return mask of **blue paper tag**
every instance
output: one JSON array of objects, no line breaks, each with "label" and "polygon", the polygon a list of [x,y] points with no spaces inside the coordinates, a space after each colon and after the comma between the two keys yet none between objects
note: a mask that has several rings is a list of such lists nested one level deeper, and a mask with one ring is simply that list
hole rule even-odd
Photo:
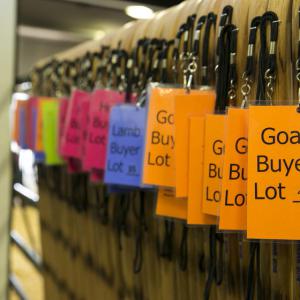
[{"label": "blue paper tag", "polygon": [[111,110],[110,116],[109,135],[107,149],[107,155],[104,182],[108,184],[139,187],[141,183],[144,144],[145,124],[146,111],[145,108],[139,108],[134,105],[124,104],[115,106]]},{"label": "blue paper tag", "polygon": [[36,163],[43,163],[45,160],[45,153],[43,152],[34,152],[34,159]]},{"label": "blue paper tag", "polygon": [[26,110],[24,107],[20,107],[19,114],[19,146],[23,149],[27,149],[28,147],[27,143],[26,142]]}]

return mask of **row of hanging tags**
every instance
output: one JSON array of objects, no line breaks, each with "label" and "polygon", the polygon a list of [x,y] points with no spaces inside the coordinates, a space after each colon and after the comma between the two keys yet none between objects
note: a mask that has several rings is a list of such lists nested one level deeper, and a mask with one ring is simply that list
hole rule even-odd
[{"label": "row of hanging tags", "polygon": [[[148,72],[144,70],[146,69],[145,63],[143,58],[141,59],[139,71],[133,67],[132,70],[132,74],[136,76],[136,87],[131,90],[132,86],[127,82],[126,86],[127,90],[127,95],[131,95],[132,91],[136,93],[142,95],[138,99],[138,107],[132,106],[118,106],[113,109],[111,116],[114,116],[114,113],[117,121],[123,121],[122,117],[121,117],[120,113],[123,113],[122,109],[132,109],[132,111],[129,111],[129,115],[132,112],[137,114],[141,112],[145,114],[145,108],[142,107],[146,101],[148,115],[147,120],[148,120],[147,133],[149,130],[149,119],[151,120],[150,113],[151,115],[151,107],[148,107],[152,104],[149,101],[147,104],[147,97],[145,97],[146,93],[144,91],[145,84],[149,82],[151,77],[154,78],[157,74],[154,73],[159,69],[155,67],[159,65],[162,79],[163,82],[169,82],[171,78],[169,70],[171,68],[166,65],[168,61],[167,59],[168,55],[172,48],[172,43],[174,46],[172,56],[172,62],[174,63],[173,68],[174,73],[175,77],[174,81],[179,81],[183,80],[184,84],[184,88],[175,88],[172,86],[165,86],[161,87],[156,85],[150,92],[148,90],[148,100],[150,96],[151,102],[152,102],[155,96],[155,92],[158,95],[157,98],[163,103],[162,101],[163,96],[167,94],[167,97],[164,99],[167,104],[165,104],[168,109],[161,109],[157,111],[162,111],[159,117],[155,112],[153,116],[157,116],[158,122],[160,124],[165,124],[164,122],[168,123],[169,125],[173,125],[174,121],[172,118],[174,118],[174,114],[170,113],[175,110],[181,113],[189,114],[189,112],[183,109],[189,104],[187,98],[191,99],[191,104],[193,100],[197,102],[197,95],[198,91],[191,88],[196,86],[198,80],[201,83],[206,86],[206,85],[213,84],[213,78],[208,77],[213,74],[213,70],[209,70],[209,66],[211,69],[213,65],[206,66],[204,62],[208,60],[209,53],[209,49],[208,45],[210,28],[215,24],[216,20],[216,16],[212,13],[205,18],[203,18],[197,23],[196,30],[193,30],[193,22],[195,22],[195,17],[193,16],[189,17],[187,23],[180,27],[180,29],[176,38],[174,41],[167,42],[165,41],[149,41],[145,40],[140,42],[141,48],[137,47],[136,50],[136,57],[135,61],[137,61],[139,56],[144,56],[142,55],[149,54],[145,61],[148,62]],[[185,182],[187,186],[186,175],[186,170],[179,169],[183,166],[183,168],[188,164],[183,161],[187,161],[187,156],[188,157],[186,148],[182,150],[176,147],[181,142],[177,139],[178,135],[183,137],[183,141],[182,144],[184,148],[186,141],[187,132],[183,130],[182,134],[178,132],[174,133],[174,127],[170,126],[169,130],[163,129],[163,133],[169,134],[169,137],[176,135],[176,140],[175,155],[173,151],[173,163],[172,158],[170,154],[164,157],[164,162],[162,158],[157,161],[157,156],[155,160],[158,162],[156,166],[162,167],[159,165],[164,163],[167,168],[169,163],[170,167],[173,164],[174,167],[171,174],[166,176],[162,176],[161,173],[162,168],[160,168],[159,174],[152,173],[154,174],[151,180],[151,171],[147,170],[143,171],[148,172],[150,175],[145,176],[145,173],[144,174],[144,183],[161,186],[159,193],[159,197],[157,205],[157,214],[162,215],[169,217],[173,217],[181,219],[189,218],[185,215],[194,213],[196,216],[191,215],[191,219],[196,218],[196,220],[191,222],[192,223],[197,224],[197,222],[204,222],[206,224],[216,224],[215,217],[211,217],[215,214],[218,214],[218,208],[214,207],[207,207],[205,211],[211,213],[207,214],[200,215],[195,209],[195,207],[188,207],[183,210],[182,209],[183,206],[187,206],[192,203],[185,204],[183,199],[174,199],[172,198],[179,193],[179,198],[181,198],[186,195],[187,187],[179,188],[177,184],[181,185]],[[201,110],[201,113],[204,114],[208,112],[213,113],[211,112],[215,111],[215,115],[211,115],[211,119],[212,127],[216,124],[219,126],[222,122],[223,116],[220,114],[225,112],[225,108],[229,104],[233,105],[236,97],[235,85],[237,80],[236,67],[235,57],[236,53],[236,41],[238,32],[234,25],[230,24],[230,16],[232,12],[228,6],[221,16],[219,26],[220,32],[217,45],[217,54],[216,61],[217,59],[216,93],[216,104],[214,101],[214,93],[211,91],[206,89],[201,91],[201,95],[206,94],[207,99],[206,103],[211,102],[209,107],[207,107],[205,112],[203,112],[204,107],[197,107],[195,108]],[[227,278],[231,276],[230,274],[234,273],[234,271],[229,271],[221,265],[223,264],[227,266],[232,263],[232,255],[225,255],[226,251],[230,251],[230,241],[226,240],[231,238],[225,238],[221,233],[217,233],[215,228],[213,225],[210,229],[208,234],[208,238],[210,242],[204,250],[203,256],[206,260],[209,267],[207,270],[207,276],[206,283],[204,289],[205,293],[205,297],[208,298],[211,290],[211,286],[216,282],[217,284],[221,284],[222,280],[222,271],[225,269],[224,279],[227,273]],[[276,29],[274,29],[275,33],[272,35],[275,40],[271,40],[270,49],[273,49],[270,54],[273,61],[268,57],[268,52],[266,55],[266,49],[260,52],[260,56],[259,65],[260,66],[258,79],[259,85],[258,94],[257,98],[261,103],[265,99],[267,94],[268,101],[270,101],[272,97],[272,91],[274,88],[276,69],[276,65],[277,64],[273,65],[275,61],[276,64],[276,52],[274,53],[272,52],[276,50],[276,44],[271,44],[274,42],[276,43],[277,38],[276,33]],[[98,68],[98,74],[99,76],[106,72],[109,74],[117,74],[116,78],[108,78],[107,83],[108,88],[113,86],[117,87],[121,90],[125,88],[122,86],[125,82],[126,78],[124,76],[127,71],[122,74],[121,75],[117,73],[123,68],[124,70],[129,69],[132,61],[130,58],[126,60],[126,52],[119,49],[112,53],[110,58],[111,64],[106,68],[102,66]],[[253,78],[251,78],[254,74],[254,69],[255,69],[253,57],[254,55],[253,47],[255,43],[255,34],[252,33],[257,31],[255,29],[262,25],[262,21],[259,16],[259,18],[254,19],[251,25],[250,32],[250,36],[249,34],[251,40],[249,42],[247,64],[245,72],[243,78],[245,82],[242,92],[244,96],[242,107],[243,109],[246,105],[247,101],[247,97],[250,91]],[[259,260],[260,255],[259,254],[260,250],[260,246],[254,242],[250,246],[250,253],[248,277],[248,282],[249,283],[245,284],[248,288],[247,287],[247,294],[250,298],[254,290],[251,285],[255,282],[253,275],[254,273],[260,276],[258,267],[255,272],[254,258],[255,259]],[[199,46],[198,42],[200,39],[196,36],[202,31],[200,30],[205,28],[204,39],[205,43],[203,42],[202,52],[202,56],[201,81],[197,78],[197,70],[199,62],[197,64],[197,55],[199,55]],[[199,135],[199,131],[203,130],[201,126],[202,125],[199,116],[195,116],[195,118],[191,120],[191,129],[194,129],[196,134],[195,135],[196,138],[192,140],[201,139]],[[71,157],[68,161],[69,169],[75,168],[75,172],[80,164],[75,160],[81,159],[81,157],[74,157],[67,153],[62,152],[65,157]],[[112,168],[111,174],[108,172],[105,172],[104,181],[111,184],[120,184],[119,179],[116,179],[115,173]],[[167,241],[172,238],[170,236],[174,226],[173,221],[166,220],[165,223],[166,228],[165,245],[169,244]],[[92,70],[89,70],[88,74],[84,73],[85,68],[81,67],[80,69],[82,73],[82,79],[76,78],[72,78],[78,81],[79,87],[83,87],[79,85],[81,85],[90,75]],[[258,278],[257,281],[258,282],[257,287],[261,285],[263,286],[262,290],[258,294],[265,292],[268,296],[271,290],[264,287],[268,286],[268,282],[266,283],[260,283],[260,278]],[[141,118],[141,122],[134,126],[135,128],[139,128],[141,132],[145,131],[145,126],[142,121],[146,118],[144,114]],[[92,167],[95,171],[96,175],[95,175],[97,179],[102,178],[100,177],[104,175],[98,170],[103,170],[105,167],[100,168],[98,167]],[[277,20],[272,18],[275,14],[269,13],[266,18],[264,14],[265,20],[271,19],[272,24],[276,24]],[[114,187],[114,189],[120,190],[116,192],[120,192],[123,199],[124,200],[119,202],[125,204],[123,203],[126,196],[124,193],[123,186],[122,188],[118,187],[118,188]],[[176,185],[175,195],[173,190],[168,189],[168,191],[165,190],[164,186],[170,186],[174,185],[174,181]],[[272,251],[273,255],[272,257],[275,257],[274,262],[276,265],[276,258],[278,251],[276,251],[276,244],[275,244]],[[68,66],[69,69],[68,72],[76,77],[75,73],[76,66],[73,66],[74,70],[72,67]],[[170,93],[176,94],[175,103],[170,103]],[[153,153],[159,150],[154,150],[151,152],[151,149],[147,149],[150,143],[146,143],[145,153]],[[199,178],[201,174],[191,176],[196,179],[198,175],[198,181],[194,183],[197,188],[201,183],[201,179],[199,184]],[[108,144],[111,145],[118,144],[114,140],[110,141],[113,137],[110,135],[108,139]],[[183,236],[182,238],[184,244],[185,239],[186,240],[187,230],[185,226],[182,234]],[[85,62],[77,62],[81,65],[88,65],[87,69],[91,68],[91,64],[87,62],[89,59]],[[173,184],[157,182],[160,180],[173,180]],[[159,138],[158,134],[152,136],[152,141],[156,142]],[[152,74],[147,79],[143,78],[139,78],[143,74]],[[138,120],[138,116],[134,115],[127,124],[131,122],[133,120]],[[47,87],[52,93],[53,87],[53,83],[49,85],[49,82]],[[201,161],[199,167],[194,170],[190,170],[193,168],[190,168],[189,172],[201,170]],[[108,132],[113,132],[113,126],[111,121],[110,123],[110,127]],[[101,156],[105,163],[106,163],[106,171],[108,170],[107,165],[108,160],[103,159],[104,154]],[[207,218],[210,220],[202,221],[198,221],[197,218],[201,218]],[[236,280],[233,286],[236,286],[236,282],[239,282],[240,276],[236,276]],[[165,250],[164,256],[168,257],[168,246]],[[153,161],[151,157],[144,156],[152,160],[148,161],[152,167]],[[234,236],[236,246],[237,246],[239,237]],[[135,167],[135,173],[137,169],[142,170],[142,165]],[[114,159],[109,152],[105,153],[109,158]],[[100,105],[98,102],[98,107],[104,107],[106,103],[102,104],[100,101]],[[156,43],[160,46],[156,48],[156,51],[154,51],[155,47],[152,46]],[[141,157],[135,160],[141,163],[142,159],[142,153]],[[185,152],[186,156],[182,155],[182,156],[177,154],[178,149],[180,154]],[[202,195],[196,194],[194,197],[199,199]],[[57,70],[58,70],[64,67],[60,65],[57,65]],[[172,138],[168,139],[172,149]],[[177,164],[177,160],[182,162],[183,160],[182,166]],[[179,174],[183,174],[183,177],[177,177],[177,170]],[[227,293],[221,289],[221,296]],[[154,131],[159,132],[158,128],[153,128],[152,132]],[[181,128],[189,128],[184,123]],[[245,255],[240,254],[236,256],[244,258]],[[108,49],[103,49],[103,52],[109,53]],[[133,130],[129,131],[134,135],[138,132],[136,130],[134,134]],[[217,163],[218,162],[217,158],[213,158],[213,161]],[[130,148],[133,154],[136,149]],[[194,106],[192,113],[196,115]],[[201,148],[201,140],[197,146]],[[220,245],[217,252],[216,244]],[[269,71],[269,66],[275,67]],[[219,132],[220,136],[224,133],[220,130]],[[176,166],[174,166],[174,156],[176,161]],[[125,98],[129,101],[128,99],[133,98],[128,96]],[[112,150],[116,151],[111,154],[118,154],[118,151]],[[174,179],[174,169],[175,168],[176,176]],[[178,210],[179,211],[173,212],[177,206]],[[150,62],[153,61],[153,67],[151,67]],[[168,114],[164,115],[164,111],[169,112]],[[179,248],[181,248],[184,253],[184,246],[183,246]],[[264,266],[261,271],[261,272],[265,272]],[[154,56],[149,60],[150,54]],[[48,81],[43,79],[43,84]],[[261,265],[259,261],[256,265],[257,266]],[[195,95],[195,99],[192,99],[192,95]],[[95,103],[95,101],[91,99],[91,103]],[[127,184],[122,182],[121,184],[126,186]],[[180,195],[180,189],[184,191]],[[58,80],[59,83],[57,85],[61,84],[61,80]],[[179,118],[176,120],[177,113],[175,119],[175,124]],[[121,158],[117,156],[116,161]],[[267,66],[266,62],[271,61]],[[265,30],[265,28],[261,27],[261,30]],[[131,185],[136,187],[136,183]],[[123,94],[120,98],[124,99]],[[116,127],[123,127],[119,125],[117,125]],[[239,261],[238,263],[234,263],[239,266]],[[91,57],[90,53],[87,57]],[[105,99],[101,94],[102,98],[100,99]],[[128,167],[132,167],[131,163]],[[139,183],[142,181],[138,180],[137,182]],[[142,239],[138,239],[136,240],[142,241]],[[157,61],[153,57],[157,56],[156,57]],[[50,81],[54,80],[51,77]],[[190,186],[193,183],[189,182]],[[167,210],[171,209],[171,211],[164,211]],[[235,250],[240,248],[235,247]],[[186,91],[189,95],[187,97]],[[222,152],[221,147],[220,146],[220,151]],[[146,168],[144,162],[144,169]],[[169,171],[171,169],[165,168]],[[159,61],[160,61],[160,64],[156,62]],[[179,160],[176,158],[181,157]],[[127,175],[127,180],[130,175],[130,173],[128,177]],[[268,252],[265,253],[269,256]],[[192,40],[195,43],[191,43]],[[120,100],[121,103],[124,100]],[[216,127],[216,133],[218,132]],[[120,154],[124,155],[124,152]],[[134,168],[130,169],[134,171]],[[178,202],[178,205],[174,204]],[[214,209],[215,213],[212,213]],[[231,217],[229,221],[233,219]],[[100,120],[103,119],[101,116]],[[244,290],[246,289],[243,285]],[[261,43],[262,48],[263,43]],[[226,79],[226,74],[228,76]],[[91,79],[89,85],[92,81]],[[199,205],[199,200],[197,204]],[[242,206],[241,204],[237,206]],[[222,220],[220,217],[220,222]],[[59,76],[56,78],[59,79]],[[142,52],[142,54],[138,52]],[[183,77],[181,80],[181,76]],[[151,122],[152,124],[155,122]],[[147,176],[149,177],[147,180]],[[189,186],[188,190],[190,190]],[[171,202],[167,202],[170,200]],[[277,268],[273,268],[273,270]],[[151,182],[149,181],[154,180]],[[192,51],[189,50],[192,49]],[[127,78],[128,81],[128,75]],[[151,134],[150,137],[151,140]],[[222,138],[219,139],[222,140]],[[174,149],[174,143],[173,146]],[[196,154],[197,157],[197,151]],[[47,160],[47,154],[46,157]],[[114,165],[114,163],[111,164]],[[113,181],[116,180],[116,182]],[[119,210],[122,211],[122,209]],[[206,237],[203,238],[206,239]],[[226,258],[227,256],[228,260]],[[155,81],[157,80],[152,80]],[[122,126],[125,127],[127,126]],[[198,137],[197,135],[198,132]],[[109,148],[112,149],[114,148]],[[199,152],[198,155],[199,157]],[[230,229],[232,228],[227,228]],[[243,229],[245,228],[240,228]],[[183,268],[184,270],[184,265]],[[246,277],[248,276],[243,276]]]}]

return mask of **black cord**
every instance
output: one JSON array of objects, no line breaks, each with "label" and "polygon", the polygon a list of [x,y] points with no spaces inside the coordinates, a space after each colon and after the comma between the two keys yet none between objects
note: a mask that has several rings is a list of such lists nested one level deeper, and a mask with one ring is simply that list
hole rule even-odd
[{"label": "black cord", "polygon": [[172,48],[173,45],[174,47],[174,40],[169,40],[171,41],[166,42],[162,50],[160,58],[161,60],[161,82],[164,83],[168,82],[168,67],[167,63],[169,54],[169,52]]},{"label": "black cord", "polygon": [[216,100],[216,104],[215,111],[218,113],[224,113],[227,106],[234,103],[229,102],[235,98],[229,94],[232,88],[235,84],[237,80],[236,59],[237,37],[237,29],[235,25],[230,24],[224,26],[219,38],[219,45],[220,51],[219,62],[217,71]]},{"label": "black cord", "polygon": [[256,42],[257,30],[260,25],[261,21],[261,17],[257,16],[252,19],[249,34],[248,46],[246,64],[244,73],[245,75],[244,76],[250,79],[252,79],[255,75],[255,63],[254,50]]},{"label": "black cord", "polygon": [[122,250],[122,233],[128,234],[127,222],[127,218],[130,206],[130,198],[128,194],[122,194],[117,204],[116,225],[118,236],[119,245],[119,249]]},{"label": "black cord", "polygon": [[165,220],[164,223],[165,229],[165,233],[161,251],[160,252],[160,256],[167,259],[171,261],[173,257],[173,245],[174,227],[174,222],[171,220]]},{"label": "black cord", "polygon": [[[216,53],[218,59],[220,55],[222,47],[221,47],[220,43],[220,39],[221,33],[223,29],[226,24],[231,24],[233,11],[233,7],[229,5],[223,8],[219,23],[218,28],[218,35]],[[218,65],[218,61],[217,59],[217,63]]]},{"label": "black cord", "polygon": [[147,226],[145,220],[145,194],[144,190],[139,192],[140,198],[140,210],[138,214],[134,208],[135,214],[136,218],[137,217],[138,221],[137,228],[137,232],[135,244],[135,256],[133,262],[133,271],[136,275],[138,273],[142,270],[143,260],[143,247],[144,233],[147,229]]},{"label": "black cord", "polygon": [[210,35],[212,26],[214,26],[215,28],[217,16],[212,12],[210,12],[207,16],[207,18],[204,35],[203,40],[202,60],[201,75],[201,84],[203,85],[207,85],[212,81],[209,79],[208,64],[209,53]]},{"label": "black cord", "polygon": [[[260,296],[261,294],[261,289],[260,268],[260,245],[259,241],[254,241],[250,243],[250,258],[248,268],[247,281],[246,300],[254,300],[255,282],[255,272],[256,274],[257,295]],[[255,265],[256,267],[256,273],[255,270]]]},{"label": "black cord", "polygon": [[174,43],[173,51],[172,55],[173,67],[174,78],[175,84],[178,80],[178,71],[179,53],[180,53],[179,49],[181,40],[184,33],[187,32],[188,28],[186,23],[185,23],[180,26],[175,38]]},{"label": "black cord", "polygon": [[216,255],[217,257],[216,248],[216,230],[215,226],[211,226],[209,230],[209,267],[207,279],[205,284],[204,293],[204,300],[209,300],[211,291],[211,288],[216,275]]},{"label": "black cord", "polygon": [[[274,12],[268,11],[261,17],[260,32],[260,38],[261,46],[259,56],[259,65],[258,82],[256,98],[257,100],[257,104],[261,102],[261,100],[266,100],[266,76],[275,76],[277,67],[276,60],[276,45],[278,37],[278,29],[279,23],[278,16]],[[269,52],[267,45],[267,26],[269,22],[271,29],[270,37]]]},{"label": "black cord", "polygon": [[184,224],[183,223],[182,232],[181,242],[180,245],[179,266],[182,272],[187,270],[188,260],[188,227]]}]

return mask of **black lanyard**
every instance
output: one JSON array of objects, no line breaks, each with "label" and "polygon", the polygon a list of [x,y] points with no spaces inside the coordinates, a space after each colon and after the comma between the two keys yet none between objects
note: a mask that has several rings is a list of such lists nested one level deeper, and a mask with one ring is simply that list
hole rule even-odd
[{"label": "black lanyard", "polygon": [[[257,104],[261,103],[261,100],[271,100],[273,95],[274,89],[274,82],[276,78],[277,65],[276,58],[276,46],[278,38],[278,31],[279,21],[277,16],[274,12],[268,11],[263,15],[261,19],[260,32],[260,37],[261,45],[259,57],[259,65],[258,82],[256,100],[257,98]],[[271,28],[269,50],[267,46],[267,26],[269,22]]]},{"label": "black lanyard", "polygon": [[204,36],[203,41],[202,61],[201,74],[201,84],[206,86],[210,84],[212,80],[209,76],[208,67],[210,66],[208,65],[209,53],[210,35],[212,26],[214,26],[215,28],[217,16],[213,13],[211,12],[207,15],[207,19],[206,23]]},{"label": "black lanyard", "polygon": [[217,43],[216,54],[217,58],[216,62],[217,66],[219,62],[220,50],[221,46],[220,43],[220,39],[221,33],[223,29],[226,24],[231,24],[233,11],[233,7],[229,5],[223,8],[218,27],[218,34]]},{"label": "black lanyard", "polygon": [[241,88],[241,90],[243,98],[241,107],[244,108],[248,105],[248,97],[251,91],[251,84],[253,83],[255,75],[255,58],[254,54],[256,41],[257,31],[257,30],[260,25],[261,21],[261,18],[262,17],[258,16],[252,19],[249,34],[248,46],[247,51],[247,56],[245,70],[243,74],[243,78],[244,82]]},{"label": "black lanyard", "polygon": [[217,94],[215,111],[218,113],[224,113],[227,106],[232,105],[236,97],[235,89],[235,85],[237,80],[236,59],[237,39],[237,30],[236,25],[230,24],[224,26],[222,31],[218,40],[220,53],[219,58],[219,62],[217,70],[217,79],[216,92]]}]

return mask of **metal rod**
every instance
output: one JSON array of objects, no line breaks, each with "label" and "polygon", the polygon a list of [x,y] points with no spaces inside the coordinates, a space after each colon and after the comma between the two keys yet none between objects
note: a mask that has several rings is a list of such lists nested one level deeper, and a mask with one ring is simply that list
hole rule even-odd
[{"label": "metal rod", "polygon": [[39,196],[34,192],[29,189],[23,185],[19,183],[15,183],[13,187],[14,194],[19,196],[26,204],[36,207],[39,200]]},{"label": "metal rod", "polygon": [[9,277],[9,284],[11,287],[16,293],[19,296],[20,300],[26,300],[28,299],[20,282],[17,277],[13,274],[10,274]]},{"label": "metal rod", "polygon": [[42,270],[42,260],[40,256],[32,249],[29,247],[23,239],[21,235],[14,230],[12,230],[10,234],[11,241],[17,246],[30,262],[34,265],[37,270],[41,272]]}]

